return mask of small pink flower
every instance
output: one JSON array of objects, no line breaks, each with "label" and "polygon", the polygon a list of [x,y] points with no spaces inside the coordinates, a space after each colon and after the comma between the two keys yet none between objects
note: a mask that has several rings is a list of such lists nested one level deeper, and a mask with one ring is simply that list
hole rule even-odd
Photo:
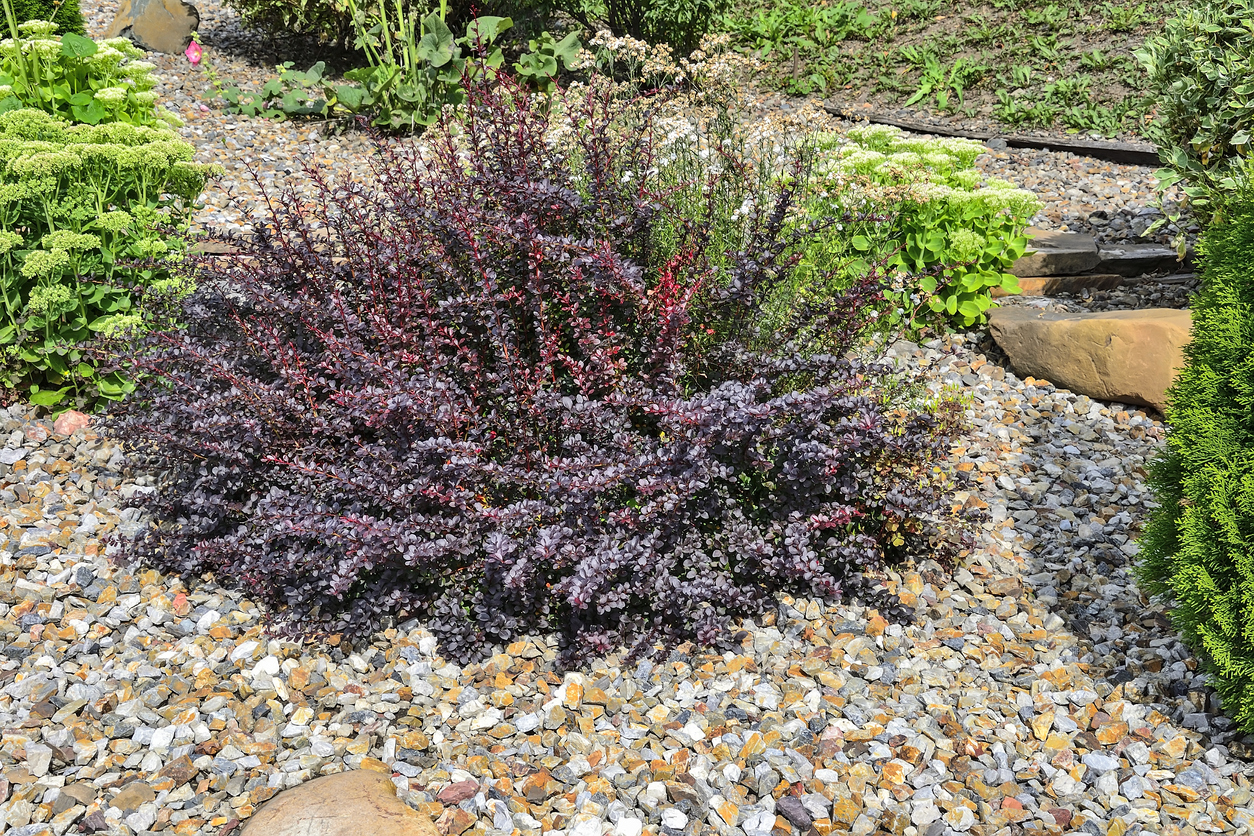
[{"label": "small pink flower", "polygon": [[194,67],[200,63],[202,56],[202,49],[196,41],[192,40],[185,51],[185,55]]}]

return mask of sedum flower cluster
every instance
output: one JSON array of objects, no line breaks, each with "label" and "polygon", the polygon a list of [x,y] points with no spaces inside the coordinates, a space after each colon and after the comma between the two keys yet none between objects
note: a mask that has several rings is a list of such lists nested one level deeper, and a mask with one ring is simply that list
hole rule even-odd
[{"label": "sedum flower cluster", "polygon": [[984,177],[974,164],[985,148],[970,139],[913,137],[893,126],[865,125],[840,133],[824,133],[817,138],[818,157],[808,185],[810,214],[863,213],[893,218],[891,224],[878,224],[856,240],[856,262],[885,257],[894,269],[895,280],[886,291],[888,322],[909,327],[946,326],[968,327],[983,321],[993,303],[993,292],[1017,293],[1017,283],[1007,270],[1026,248],[1025,229],[1042,205],[1035,195],[1004,181]]},{"label": "sedum flower cluster", "polygon": [[169,129],[116,121],[96,125],[74,124],[43,111],[27,108],[0,113],[0,273],[7,277],[0,316],[0,378],[6,386],[23,390],[31,402],[51,406],[69,403],[83,404],[124,396],[132,385],[123,373],[111,369],[98,351],[103,339],[122,332],[131,333],[143,318],[143,302],[131,288],[167,285],[169,266],[181,253],[181,239],[167,232],[182,227],[213,169],[193,162],[193,148]]},{"label": "sedum flower cluster", "polygon": [[142,126],[177,125],[179,120],[171,112],[157,106],[155,65],[143,60],[145,53],[125,38],[112,38],[97,42],[73,33],[57,36],[55,23],[35,20],[19,24],[19,38],[0,41],[0,111],[21,108],[39,109],[70,121],[91,124],[119,122]]}]

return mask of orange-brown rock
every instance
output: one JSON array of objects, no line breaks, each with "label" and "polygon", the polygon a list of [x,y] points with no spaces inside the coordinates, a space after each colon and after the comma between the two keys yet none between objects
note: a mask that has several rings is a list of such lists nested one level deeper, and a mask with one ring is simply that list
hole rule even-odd
[{"label": "orange-brown rock", "polygon": [[1098,399],[1165,408],[1165,392],[1183,362],[1183,347],[1190,341],[1190,316],[1188,310],[1154,309],[1084,313],[1047,312],[1027,307],[1000,307],[990,311],[990,333],[1006,353],[1017,375],[1045,379],[1057,386]]},{"label": "orange-brown rock", "polygon": [[199,25],[200,17],[196,7],[184,0],[122,0],[115,18],[108,31],[108,37],[126,37],[143,49],[166,53],[181,53],[186,49]]},{"label": "orange-brown rock", "polygon": [[373,836],[438,836],[434,823],[426,816],[410,808],[397,797],[395,786],[388,775],[368,770],[358,770],[319,778],[283,792],[263,805],[246,824],[241,836],[359,836],[367,833]]}]

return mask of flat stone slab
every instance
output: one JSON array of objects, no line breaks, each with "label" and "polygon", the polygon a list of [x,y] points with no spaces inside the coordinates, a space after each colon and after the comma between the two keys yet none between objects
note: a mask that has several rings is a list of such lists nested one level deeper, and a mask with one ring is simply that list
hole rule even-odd
[{"label": "flat stone slab", "polygon": [[436,827],[429,817],[414,810],[397,798],[395,786],[388,775],[370,770],[356,770],[315,779],[279,794],[263,805],[248,821],[240,836],[439,836]]},{"label": "flat stone slab", "polygon": [[1182,263],[1178,258],[1178,253],[1174,248],[1152,243],[1124,243],[1099,247],[1098,271],[1128,277],[1134,277],[1152,273],[1176,271],[1187,264],[1188,258]]},{"label": "flat stone slab", "polygon": [[1183,348],[1190,339],[1191,318],[1188,310],[1156,309],[1086,313],[1045,312],[1024,307],[1000,307],[990,310],[990,333],[1007,355],[1017,375],[1048,380],[1055,385],[1094,398],[1122,403],[1149,405],[1163,412],[1166,402],[1166,391],[1183,362]]},{"label": "flat stone slab", "polygon": [[1081,233],[1050,231],[1029,228],[1026,233],[1030,238],[1029,251],[1012,265],[1010,271],[1014,276],[1029,277],[1067,276],[1085,273],[1098,267],[1100,260],[1097,244],[1091,235]]},{"label": "flat stone slab", "polygon": [[[1063,293],[1072,294],[1080,294],[1084,289],[1097,290],[1111,290],[1129,282],[1125,276],[1112,274],[1084,274],[1075,276],[1043,276],[1017,277],[1021,296],[1055,296]],[[1000,298],[1010,295],[999,288],[993,288],[991,294],[993,298]]]}]

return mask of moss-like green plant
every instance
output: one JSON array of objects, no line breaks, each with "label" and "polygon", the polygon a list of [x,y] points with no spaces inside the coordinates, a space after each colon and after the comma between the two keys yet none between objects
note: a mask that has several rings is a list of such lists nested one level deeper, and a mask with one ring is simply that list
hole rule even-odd
[{"label": "moss-like green plant", "polygon": [[1254,732],[1254,272],[1254,194],[1247,184],[1244,197],[1232,201],[1224,218],[1206,231],[1199,246],[1203,264],[1202,288],[1192,301],[1192,341],[1185,351],[1186,363],[1169,393],[1167,416],[1171,429],[1166,450],[1152,469],[1151,481],[1160,505],[1151,518],[1142,541],[1141,582],[1147,591],[1168,601],[1175,626],[1205,665],[1229,715],[1247,732]]},{"label": "moss-like green plant", "polygon": [[101,125],[74,125],[36,109],[21,109],[0,114],[0,349],[0,377],[5,385],[25,391],[32,403],[48,406],[89,405],[100,400],[121,398],[132,383],[92,350],[99,336],[143,321],[131,289],[165,281],[184,244],[168,231],[185,224],[193,201],[201,193],[210,169],[192,162],[193,148],[170,130],[117,122]]}]

